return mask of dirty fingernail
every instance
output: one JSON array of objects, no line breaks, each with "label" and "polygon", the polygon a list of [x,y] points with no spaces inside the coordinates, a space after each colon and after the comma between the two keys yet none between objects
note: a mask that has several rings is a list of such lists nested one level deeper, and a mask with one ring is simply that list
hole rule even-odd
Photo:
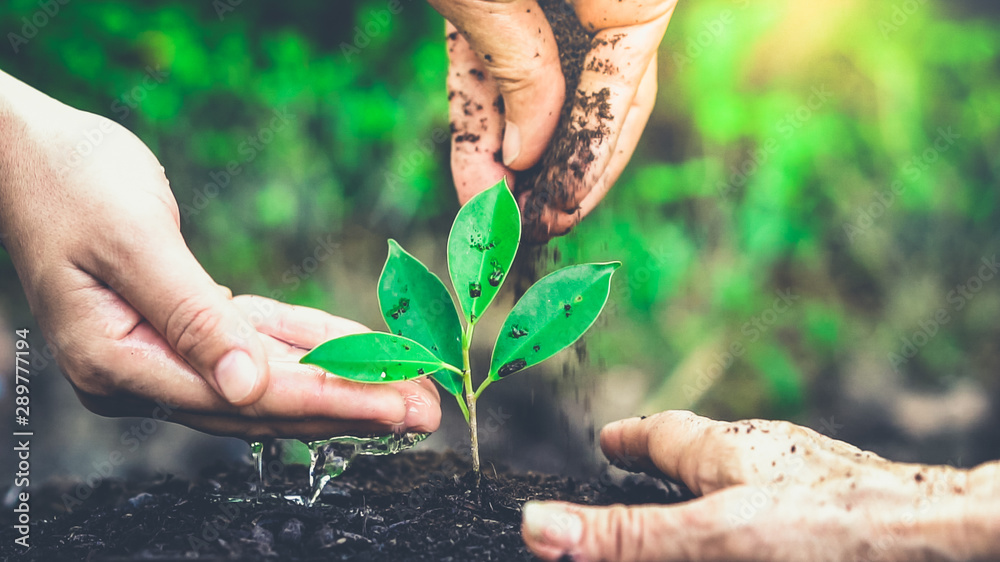
[{"label": "dirty fingernail", "polygon": [[519,129],[517,125],[508,121],[506,124],[502,148],[504,166],[509,166],[519,156],[521,149],[521,137]]},{"label": "dirty fingernail", "polygon": [[223,356],[216,365],[214,372],[215,379],[226,399],[232,403],[239,403],[252,393],[259,375],[257,367],[249,355],[244,350],[232,350]]},{"label": "dirty fingernail", "polygon": [[544,502],[530,501],[523,506],[523,523],[525,531],[531,538],[547,546],[566,551],[576,547],[582,538],[583,528],[582,521],[578,515],[569,512],[561,505]]}]

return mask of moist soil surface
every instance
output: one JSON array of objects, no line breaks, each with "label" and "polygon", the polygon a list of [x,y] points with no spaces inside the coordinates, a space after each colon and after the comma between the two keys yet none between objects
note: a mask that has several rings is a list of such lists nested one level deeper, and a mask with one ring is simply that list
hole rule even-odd
[{"label": "moist soil surface", "polygon": [[532,560],[520,536],[521,506],[529,499],[557,499],[595,505],[617,504],[673,503],[691,498],[687,491],[645,476],[632,475],[615,479],[607,476],[588,481],[530,473],[513,473],[487,462],[478,490],[467,460],[454,453],[409,452],[389,457],[360,457],[347,472],[327,485],[319,501],[309,508],[279,496],[306,493],[305,466],[271,467],[268,494],[254,502],[256,475],[249,465],[220,465],[206,468],[197,482],[168,477],[142,484],[107,479],[84,501],[66,514],[64,493],[73,491],[77,483],[49,483],[33,495],[30,551],[13,544],[16,536],[10,523],[3,526],[0,556],[3,560],[105,560],[109,561],[156,560]]}]

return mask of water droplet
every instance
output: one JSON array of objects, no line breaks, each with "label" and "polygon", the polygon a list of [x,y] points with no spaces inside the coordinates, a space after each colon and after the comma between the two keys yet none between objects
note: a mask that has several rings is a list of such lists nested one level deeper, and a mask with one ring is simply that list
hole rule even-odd
[{"label": "water droplet", "polygon": [[483,234],[479,232],[474,232],[470,234],[469,246],[481,252],[489,250],[495,247],[495,242],[491,241],[487,242]]},{"label": "water droplet", "polygon": [[572,305],[568,304],[565,304],[563,308],[565,312],[565,317],[567,318],[571,316],[572,312]]},{"label": "water droplet", "polygon": [[528,331],[526,329],[522,329],[519,324],[515,324],[511,327],[511,331],[508,333],[508,337],[515,339],[517,339],[528,335]]},{"label": "water droplet", "polygon": [[582,295],[577,295],[574,299],[574,303],[578,303],[582,302],[583,298]]},{"label": "water droplet", "polygon": [[494,287],[499,286],[503,279],[504,275],[503,269],[500,266],[498,261],[495,258],[491,263],[493,270],[488,280],[489,284]]},{"label": "water droplet", "polygon": [[409,308],[410,300],[407,298],[400,298],[396,306],[388,311],[389,315],[394,319],[398,319],[401,315],[407,312]]},{"label": "water droplet", "polygon": [[382,371],[380,375],[380,379],[386,379],[387,375],[386,372]]},{"label": "water droplet", "polygon": [[503,378],[519,371],[523,369],[528,365],[524,358],[517,358],[503,365],[498,371],[498,377]]},{"label": "water droplet", "polygon": [[404,350],[406,351],[410,351],[410,346],[404,345]]},{"label": "water droplet", "polygon": [[482,292],[481,289],[481,284],[477,282],[469,282],[469,292],[470,298],[476,298],[480,297]]},{"label": "water droplet", "polygon": [[533,346],[533,351],[538,352],[540,349],[540,345],[537,345],[537,344]]},{"label": "water droplet", "polygon": [[424,369],[420,368],[417,369],[417,374],[420,375],[424,375],[425,373]]}]

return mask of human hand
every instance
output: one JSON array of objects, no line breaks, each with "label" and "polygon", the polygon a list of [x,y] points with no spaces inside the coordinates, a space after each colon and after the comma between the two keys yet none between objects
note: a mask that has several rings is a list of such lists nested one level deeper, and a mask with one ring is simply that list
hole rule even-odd
[{"label": "human hand", "polygon": [[214,282],[190,253],[180,233],[178,208],[160,164],[140,140],[116,123],[50,101],[39,101],[4,74],[3,94],[17,93],[24,111],[0,98],[0,229],[33,311],[62,368],[86,407],[107,416],[160,416],[210,433],[250,437],[269,436],[319,438],[347,432],[434,431],[440,422],[439,397],[431,382],[365,385],[330,376],[315,367],[296,363],[309,348],[339,335],[367,330],[362,325],[315,310],[290,306],[260,297],[235,297]]},{"label": "human hand", "polygon": [[[450,67],[447,85],[453,136],[451,165],[458,196],[463,203],[504,175],[513,184],[513,171],[523,171],[537,164],[554,136],[565,97],[565,84],[553,31],[535,0],[512,0],[485,2],[478,0],[428,0],[448,21],[447,27]],[[633,153],[654,105],[656,90],[656,52],[677,0],[655,0],[645,3],[610,0],[572,0],[572,6],[584,27],[595,35],[581,73],[571,118],[565,126],[581,141],[544,170],[540,191],[523,185],[518,188],[526,234],[539,242],[567,232],[595,207],[618,178]],[[592,108],[594,99],[605,99],[607,105],[596,111]]]},{"label": "human hand", "polygon": [[790,561],[795,560],[979,560],[1000,558],[1000,471],[994,462],[969,471],[948,467],[895,463],[788,422],[752,420],[731,423],[719,422],[680,411],[670,411],[642,419],[634,418],[609,424],[601,433],[601,448],[614,463],[679,480],[702,498],[674,506],[585,507],[559,502],[529,502],[524,509],[523,537],[530,549],[542,559],[555,560],[567,554],[575,560],[730,560]]}]

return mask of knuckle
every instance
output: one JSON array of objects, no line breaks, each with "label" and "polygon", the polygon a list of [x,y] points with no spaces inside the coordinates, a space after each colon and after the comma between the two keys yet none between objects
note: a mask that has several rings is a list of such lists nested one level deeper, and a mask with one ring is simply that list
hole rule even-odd
[{"label": "knuckle", "polygon": [[611,531],[610,535],[612,542],[606,554],[609,560],[621,561],[638,559],[642,557],[645,548],[644,541],[646,537],[645,520],[638,509],[629,508],[622,505],[617,505],[610,508],[608,514],[608,527]]},{"label": "knuckle", "polygon": [[167,320],[164,334],[168,342],[181,356],[188,357],[195,354],[205,342],[211,340],[221,325],[221,318],[208,304],[197,299],[189,297],[184,299],[176,305]]}]

